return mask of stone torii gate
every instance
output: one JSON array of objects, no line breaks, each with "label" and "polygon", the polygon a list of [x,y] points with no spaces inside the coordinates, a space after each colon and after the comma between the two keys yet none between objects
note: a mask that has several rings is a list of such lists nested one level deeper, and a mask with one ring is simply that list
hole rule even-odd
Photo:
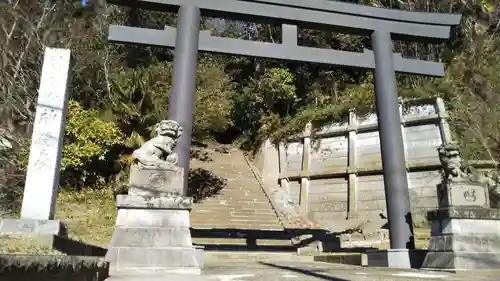
[{"label": "stone torii gate", "polygon": [[[391,250],[387,254],[387,259],[398,260],[396,267],[406,267],[410,265],[408,249],[414,249],[413,233],[406,166],[402,135],[395,72],[440,77],[445,76],[442,63],[403,58],[400,54],[393,54],[392,40],[434,43],[440,43],[449,40],[452,27],[457,26],[461,20],[461,15],[455,14],[424,13],[395,10],[323,0],[146,0],[109,0],[111,4],[121,5],[159,11],[178,13],[177,28],[169,27],[162,30],[110,25],[108,38],[111,42],[175,48],[172,94],[169,101],[168,118],[179,122],[185,130],[176,148],[179,158],[179,165],[188,171],[195,98],[195,83],[198,51],[323,64],[374,70],[376,108],[379,129]],[[206,16],[257,22],[282,24],[282,44],[216,37],[205,31],[200,31],[200,15]],[[298,46],[297,26],[371,37],[372,49],[360,53]],[[184,181],[184,193],[188,185]]]}]

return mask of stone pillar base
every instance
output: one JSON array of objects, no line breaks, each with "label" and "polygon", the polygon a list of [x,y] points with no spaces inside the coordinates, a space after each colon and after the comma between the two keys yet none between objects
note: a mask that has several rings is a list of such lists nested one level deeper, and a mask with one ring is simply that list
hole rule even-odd
[{"label": "stone pillar base", "polygon": [[422,267],[430,269],[437,269],[453,271],[487,269],[496,269],[500,268],[500,210],[477,207],[449,207],[428,212],[428,220],[432,222],[431,238],[429,244],[429,251]]},{"label": "stone pillar base", "polygon": [[189,213],[192,206],[192,199],[180,196],[146,197],[135,195],[119,195],[117,199],[118,211],[115,230],[105,259],[111,263],[110,271],[111,275],[115,274],[154,273],[186,273],[197,274],[201,273],[203,257],[203,249],[193,246],[190,231]]},{"label": "stone pillar base", "polygon": [[382,250],[367,251],[367,265],[377,267],[400,268],[420,268],[425,258],[427,251],[417,249],[413,250],[403,249],[388,249]]},{"label": "stone pillar base", "polygon": [[66,224],[60,221],[56,220],[19,219],[0,219],[0,235],[5,235],[9,239],[15,239],[19,236],[27,238],[35,242],[37,246],[49,247],[69,255],[80,256],[98,256],[103,257],[106,253],[106,249],[79,241],[75,241],[68,237],[68,229]]},{"label": "stone pillar base", "polygon": [[27,219],[0,219],[0,234],[20,235],[24,234],[47,235],[58,235],[64,237],[68,237],[68,229],[66,224],[61,221],[57,220],[49,220]]}]

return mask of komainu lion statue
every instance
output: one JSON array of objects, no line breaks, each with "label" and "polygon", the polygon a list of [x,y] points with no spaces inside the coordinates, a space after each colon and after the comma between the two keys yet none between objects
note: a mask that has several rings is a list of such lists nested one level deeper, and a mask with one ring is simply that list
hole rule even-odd
[{"label": "komainu lion statue", "polygon": [[441,145],[438,149],[439,157],[442,167],[443,175],[446,181],[450,182],[454,180],[463,179],[467,179],[467,175],[462,164],[462,160],[459,153],[458,147],[455,143],[452,142]]},{"label": "komainu lion statue", "polygon": [[151,167],[169,167],[176,166],[178,159],[177,154],[172,151],[176,145],[178,140],[182,134],[183,130],[179,123],[173,120],[163,120],[157,124],[155,129],[157,136],[146,142],[138,149],[134,151],[132,155],[137,161],[140,166]]}]

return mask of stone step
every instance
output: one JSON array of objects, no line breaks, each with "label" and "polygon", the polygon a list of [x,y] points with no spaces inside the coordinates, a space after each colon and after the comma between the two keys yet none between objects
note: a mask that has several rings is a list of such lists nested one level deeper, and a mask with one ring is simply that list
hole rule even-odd
[{"label": "stone step", "polygon": [[279,261],[313,261],[313,256],[300,256],[293,252],[273,252],[251,251],[205,251],[205,261],[211,260],[210,261],[216,260],[235,261],[247,260],[248,261],[270,261],[274,260]]},{"label": "stone step", "polygon": [[151,227],[123,227],[117,226],[114,231],[111,243],[112,247],[190,247],[192,242],[189,228]]},{"label": "stone step", "polygon": [[253,196],[221,196],[219,197],[215,197],[209,198],[210,200],[206,199],[202,201],[203,203],[214,202],[225,201],[229,203],[230,202],[235,202],[235,204],[242,204],[240,203],[249,204],[253,204],[251,203],[258,204],[269,204],[269,202],[265,199],[267,198],[261,198]]},{"label": "stone step", "polygon": [[280,231],[284,229],[280,224],[258,224],[256,223],[252,224],[248,223],[230,222],[225,223],[221,222],[216,224],[214,223],[193,223],[191,228],[198,229],[232,229],[255,230],[276,230]]},{"label": "stone step", "polygon": [[199,223],[197,224],[193,224],[192,226],[193,228],[206,229],[237,229],[258,230],[283,230],[283,226],[276,224],[269,225],[257,224],[252,224],[230,223],[221,223],[217,225],[211,224],[210,223],[206,224]]},{"label": "stone step", "polygon": [[249,213],[262,213],[275,214],[275,212],[270,206],[269,208],[262,206],[257,206],[253,207],[250,205],[230,205],[214,204],[212,205],[195,205],[192,210],[192,212],[200,211],[200,210],[216,212],[220,212],[220,213],[237,211]]},{"label": "stone step", "polygon": [[388,240],[389,236],[388,231],[384,230],[385,231],[379,231],[371,233],[363,234],[359,233],[345,234],[340,235],[340,240],[343,241],[356,241],[377,240]]},{"label": "stone step", "polygon": [[228,211],[224,211],[202,210],[193,210],[190,215],[191,218],[195,217],[211,219],[209,218],[220,218],[218,219],[225,218],[223,219],[230,218],[246,218],[261,219],[272,218],[277,221],[275,213],[269,212],[262,212],[264,211],[257,212],[254,210],[253,212],[245,211],[232,210]]},{"label": "stone step", "polygon": [[191,219],[199,218],[206,219],[226,219],[233,218],[238,219],[245,218],[264,219],[271,218],[275,221],[279,221],[274,213],[266,213],[264,212],[252,213],[240,211],[226,212],[217,212],[200,210],[200,211],[196,210],[190,214]]},{"label": "stone step", "polygon": [[252,216],[267,216],[276,217],[276,213],[272,210],[258,209],[250,210],[252,209],[239,209],[235,208],[225,209],[209,208],[204,209],[195,209],[191,210],[191,216],[204,215],[218,216],[223,215]]},{"label": "stone step", "polygon": [[[214,221],[192,220],[191,223],[191,227],[193,227],[193,225],[206,225],[214,228],[218,228],[218,226],[228,225],[251,226],[249,225],[266,226],[278,226],[282,229],[283,228],[279,222],[278,221],[270,222],[266,222],[252,221],[248,222],[242,221],[232,221],[226,220]],[[218,223],[217,227],[216,225],[215,227],[214,223]],[[258,229],[260,228],[255,228]]]},{"label": "stone step", "polygon": [[216,216],[202,215],[196,216],[198,215],[193,215],[190,219],[191,223],[209,223],[230,222],[228,221],[237,222],[253,223],[274,224],[280,224],[279,220],[276,219],[271,216],[265,216],[267,217],[259,216],[232,216],[225,214],[221,214]]},{"label": "stone step", "polygon": [[273,211],[271,207],[268,208],[263,206],[257,207],[253,207],[250,205],[225,205],[219,204],[217,205],[213,204],[215,205],[203,206],[194,206],[193,210],[191,211],[196,211],[201,210],[217,212],[222,213],[226,213],[234,211],[241,211],[249,213],[264,213],[275,214],[274,209]]},{"label": "stone step", "polygon": [[240,212],[248,214],[257,214],[255,213],[264,214],[270,214],[275,215],[275,211],[270,208],[265,208],[261,207],[255,208],[244,206],[234,206],[214,205],[212,206],[196,206],[192,209],[191,213],[202,212],[207,212],[220,213],[224,214],[225,213]]},{"label": "stone step", "polygon": [[236,200],[238,200],[238,198],[243,198],[243,200],[245,200],[249,198],[252,198],[263,201],[268,201],[267,195],[266,197],[265,194],[260,194],[260,192],[252,192],[236,191],[232,191],[228,192],[227,190],[225,191],[220,191],[220,192],[209,197],[207,197],[203,200],[211,200],[223,198],[227,198],[231,197],[235,199]]},{"label": "stone step", "polygon": [[[214,245],[220,244],[221,245],[247,245],[247,239],[229,238],[193,238],[193,243],[198,244],[205,245],[209,244]],[[257,239],[256,243],[259,246],[292,246],[290,240],[275,240]]]},{"label": "stone step", "polygon": [[271,207],[270,203],[262,200],[258,201],[259,200],[233,200],[229,198],[226,197],[222,199],[214,199],[208,200],[206,199],[200,202],[195,204],[195,206],[208,206],[212,205],[237,206],[242,206],[263,207]]},{"label": "stone step", "polygon": [[196,217],[214,218],[229,217],[234,217],[238,218],[245,217],[250,217],[261,218],[272,217],[276,218],[275,212],[260,210],[227,210],[223,211],[215,210],[208,210],[192,210],[190,216],[191,218]]},{"label": "stone step", "polygon": [[233,219],[234,220],[252,220],[257,221],[261,220],[266,221],[279,222],[279,221],[274,214],[258,213],[250,214],[242,212],[235,212],[231,213],[223,212],[225,213],[219,212],[201,212],[197,213],[192,213],[190,217],[191,221],[196,220],[211,220],[224,221]]},{"label": "stone step", "polygon": [[106,255],[106,260],[113,264],[116,270],[123,268],[141,268],[145,269],[150,268],[170,270],[172,268],[199,268],[202,261],[199,256],[199,252],[193,247],[158,247],[110,247]]},{"label": "stone step", "polygon": [[210,198],[210,200],[206,199],[202,200],[199,204],[201,203],[202,205],[207,204],[215,204],[213,203],[220,204],[220,203],[227,204],[239,205],[242,204],[257,204],[270,205],[270,203],[264,198],[259,198],[252,196],[243,197],[239,196],[240,197],[220,196],[222,197]]},{"label": "stone step", "polygon": [[216,224],[218,225],[228,223],[247,224],[268,225],[280,225],[278,221],[276,220],[272,220],[270,219],[266,220],[252,219],[254,220],[248,219],[216,219],[216,218],[208,220],[194,218],[192,219],[191,220],[191,225],[202,224]]},{"label": "stone step", "polygon": [[191,219],[197,218],[212,219],[216,218],[217,219],[228,219],[232,218],[239,219],[245,218],[264,219],[272,218],[274,221],[278,221],[274,213],[266,212],[252,212],[244,210],[245,211],[232,210],[234,211],[226,211],[222,212],[209,210],[193,210],[190,215]]},{"label": "stone step", "polygon": [[[236,182],[231,185],[229,185],[219,192],[222,194],[230,192],[242,192],[259,194],[260,195],[259,191],[263,190],[259,187],[261,186],[255,186],[251,185],[250,188],[247,182],[245,186],[237,186]],[[258,182],[256,182],[254,183],[258,185]]]},{"label": "stone step", "polygon": [[264,220],[271,219],[274,221],[277,221],[276,214],[269,212],[254,212],[238,211],[236,210],[232,211],[228,211],[220,212],[222,211],[201,210],[191,211],[190,218],[217,219],[221,220],[230,219],[247,219],[245,218],[256,220],[260,219]]},{"label": "stone step", "polygon": [[270,216],[236,216],[226,215],[222,215],[217,217],[209,216],[191,216],[191,223],[199,222],[203,223],[204,222],[211,222],[209,223],[216,222],[240,222],[251,223],[274,224],[279,224],[279,221],[277,219]]}]

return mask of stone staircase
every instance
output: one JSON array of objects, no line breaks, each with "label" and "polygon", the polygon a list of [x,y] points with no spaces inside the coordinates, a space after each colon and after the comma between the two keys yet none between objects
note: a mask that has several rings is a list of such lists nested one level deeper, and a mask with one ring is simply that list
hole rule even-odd
[{"label": "stone staircase", "polygon": [[[207,250],[225,250],[280,251],[297,251],[301,253],[334,247],[353,248],[374,246],[388,242],[386,230],[379,228],[386,223],[386,219],[373,218],[334,221],[330,226],[321,226],[309,221],[304,221],[303,217],[287,217],[279,219],[268,198],[247,162],[242,152],[236,149],[223,149],[213,144],[201,150],[208,160],[203,161],[193,157],[190,164],[192,169],[201,169],[211,172],[204,182],[214,182],[209,177],[225,180],[226,184],[217,194],[209,196],[195,203],[190,217],[192,231],[193,243],[205,246]],[[340,235],[332,242],[328,242],[331,246],[324,245],[320,246],[315,242],[319,237],[323,237],[325,229],[335,233],[343,233],[353,229],[353,233]],[[311,245],[305,245],[300,241],[310,241]]]},{"label": "stone staircase", "polygon": [[[203,199],[195,204],[190,216],[194,244],[218,247],[238,247],[238,250],[248,248],[259,248],[255,246],[279,246],[293,250],[289,240],[271,239],[264,237],[266,232],[278,233],[283,231],[283,227],[278,218],[270,202],[248,165],[242,152],[236,149],[229,149],[225,151],[221,151],[212,145],[202,150],[208,155],[209,161],[203,161],[196,159],[191,160],[191,169],[202,169],[210,171],[214,177],[225,179],[226,183],[225,187],[216,194]],[[249,232],[253,233],[251,238],[247,237]],[[264,234],[259,237],[259,230]],[[202,231],[212,229],[210,232]]]}]

